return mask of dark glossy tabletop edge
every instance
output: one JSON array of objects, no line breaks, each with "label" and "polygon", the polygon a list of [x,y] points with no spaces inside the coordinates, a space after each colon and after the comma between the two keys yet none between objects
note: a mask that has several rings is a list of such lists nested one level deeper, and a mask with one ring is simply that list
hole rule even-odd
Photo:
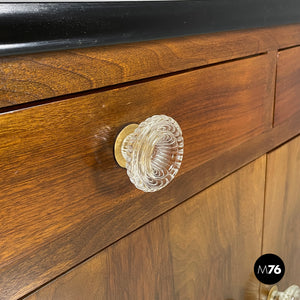
[{"label": "dark glossy tabletop edge", "polygon": [[32,3],[0,3],[0,56],[30,53],[105,45],[143,41],[222,31],[256,28],[298,23],[300,22],[300,0],[213,0],[207,1],[141,1],[107,2],[68,2],[52,3],[48,2]]}]

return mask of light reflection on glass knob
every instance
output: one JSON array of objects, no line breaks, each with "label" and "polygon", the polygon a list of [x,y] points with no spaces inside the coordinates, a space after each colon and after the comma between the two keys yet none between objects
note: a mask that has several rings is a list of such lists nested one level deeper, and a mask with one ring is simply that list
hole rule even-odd
[{"label": "light reflection on glass knob", "polygon": [[154,192],[161,189],[171,182],[179,170],[182,160],[184,143],[181,129],[177,122],[170,117],[163,115],[155,115],[138,124],[131,124],[125,127],[119,134],[115,143],[115,156],[116,160],[121,167],[126,167],[128,176],[133,184],[139,189],[145,192]]},{"label": "light reflection on glass knob", "polygon": [[283,292],[279,292],[277,286],[272,287],[272,288],[269,293],[267,300],[300,300],[300,289],[297,285],[293,285],[291,286]]}]

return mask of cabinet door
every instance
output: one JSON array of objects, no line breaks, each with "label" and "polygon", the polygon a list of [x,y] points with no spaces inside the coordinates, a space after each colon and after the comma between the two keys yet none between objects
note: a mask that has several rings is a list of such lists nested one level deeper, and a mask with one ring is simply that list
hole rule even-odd
[{"label": "cabinet door", "polygon": [[279,255],[285,263],[285,275],[278,285],[283,290],[292,284],[300,285],[300,136],[280,147],[267,155],[266,198],[265,211],[263,253],[273,253]]},{"label": "cabinet door", "polygon": [[[253,271],[253,264],[261,252],[266,157],[264,156],[254,162],[244,167],[173,209],[120,240],[98,254],[34,293],[26,300],[43,299],[65,300],[70,299],[123,299],[164,299],[226,299],[237,300],[244,299],[244,292],[249,276]],[[255,289],[253,294],[259,293]]]}]

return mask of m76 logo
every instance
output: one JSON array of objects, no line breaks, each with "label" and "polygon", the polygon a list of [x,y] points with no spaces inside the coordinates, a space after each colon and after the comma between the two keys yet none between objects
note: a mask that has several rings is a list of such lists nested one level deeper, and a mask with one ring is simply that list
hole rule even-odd
[{"label": "m76 logo", "polygon": [[281,258],[274,254],[268,253],[259,257],[256,261],[254,265],[254,273],[257,279],[261,282],[265,284],[275,284],[280,281],[283,277],[285,272],[285,267],[283,262]]},{"label": "m76 logo", "polygon": [[258,267],[257,274],[272,274],[272,273],[276,274],[280,274],[281,272],[281,270],[280,265],[265,265],[263,266],[259,265]]}]

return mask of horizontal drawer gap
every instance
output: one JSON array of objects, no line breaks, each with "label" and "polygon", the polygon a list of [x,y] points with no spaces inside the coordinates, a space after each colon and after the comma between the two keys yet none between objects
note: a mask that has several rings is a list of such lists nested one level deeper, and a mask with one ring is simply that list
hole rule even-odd
[{"label": "horizontal drawer gap", "polygon": [[278,51],[281,51],[290,49],[300,47],[300,44],[296,44],[298,45],[294,45],[287,47],[279,48]]}]

